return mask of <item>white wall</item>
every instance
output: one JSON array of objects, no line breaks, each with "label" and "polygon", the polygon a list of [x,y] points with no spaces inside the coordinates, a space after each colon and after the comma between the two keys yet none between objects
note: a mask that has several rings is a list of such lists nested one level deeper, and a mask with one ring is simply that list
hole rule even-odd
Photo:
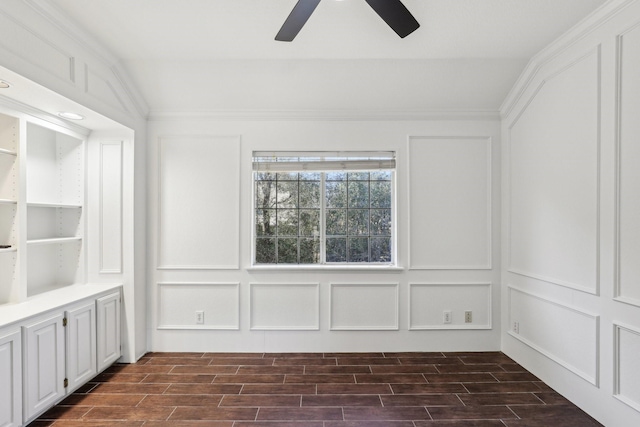
[{"label": "white wall", "polygon": [[[269,120],[190,118],[185,116],[152,120],[149,125],[149,255],[150,351],[308,351],[499,350],[499,245],[500,125],[496,119],[474,120],[375,121],[273,119]],[[255,150],[394,150],[398,155],[397,182],[398,270],[300,270],[292,267],[267,271],[251,268],[252,186],[251,153]],[[453,310],[453,324],[442,324],[442,311]],[[195,324],[195,311],[205,311],[204,325]],[[473,323],[464,324],[464,310],[473,310]]]},{"label": "white wall", "polygon": [[638,178],[640,95],[640,2],[619,0],[608,3],[607,7],[551,45],[534,58],[503,106],[503,201],[502,350],[607,426],[640,425],[640,390],[638,352],[640,345],[640,251],[638,225],[640,182]]}]

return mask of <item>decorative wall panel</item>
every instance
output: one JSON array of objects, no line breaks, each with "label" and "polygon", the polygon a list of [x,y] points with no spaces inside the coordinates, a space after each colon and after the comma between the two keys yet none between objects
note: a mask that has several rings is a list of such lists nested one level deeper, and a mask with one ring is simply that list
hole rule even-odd
[{"label": "decorative wall panel", "polygon": [[123,200],[122,151],[122,141],[101,141],[100,146],[100,199],[99,203],[100,217],[100,273],[122,273],[123,241],[123,221],[122,204]]},{"label": "decorative wall panel", "polygon": [[319,284],[315,283],[305,284],[283,284],[251,283],[250,288],[251,295],[250,318],[251,330],[318,330],[320,305],[319,300]]},{"label": "decorative wall panel", "polygon": [[365,283],[359,284],[355,283],[345,284],[333,283],[331,287],[331,297],[330,326],[331,330],[395,330],[399,329],[398,316],[398,284],[373,284]]},{"label": "decorative wall panel", "polygon": [[640,245],[640,228],[637,223],[640,216],[640,145],[637,140],[640,133],[640,97],[630,94],[640,94],[640,37],[640,23],[618,37],[618,85],[617,90],[618,112],[618,153],[617,212],[618,216],[617,237],[617,284],[616,295],[620,300],[640,306]]},{"label": "decorative wall panel", "polygon": [[240,168],[239,158],[240,138],[236,136],[209,136],[201,137],[183,136],[179,137],[161,137],[159,143],[159,202],[158,267],[165,269],[235,269],[239,268]]},{"label": "decorative wall panel", "polygon": [[615,350],[614,367],[614,396],[640,412],[640,330],[616,324],[614,324]]},{"label": "decorative wall panel", "polygon": [[538,88],[510,129],[510,238],[509,271],[596,294],[598,291],[599,197],[600,93],[600,50],[596,49],[547,78]]},{"label": "decorative wall panel", "polygon": [[[239,297],[239,283],[158,283],[158,329],[224,329],[235,330],[239,329],[240,302]],[[198,324],[196,312],[202,312],[202,322]]]},{"label": "decorative wall panel", "polygon": [[[410,290],[409,303],[409,330],[435,329],[491,329],[491,284],[487,283],[412,283],[408,286]],[[444,311],[451,312],[450,323],[444,323]],[[466,322],[465,315],[467,311],[471,312],[470,322]]]},{"label": "decorative wall panel", "polygon": [[491,262],[491,139],[486,137],[412,137],[409,142],[410,222],[410,269],[491,269]]},{"label": "decorative wall panel", "polygon": [[598,386],[599,364],[599,316],[578,309],[562,303],[511,287],[509,287],[508,302],[510,334],[514,337],[553,360],[572,372],[593,384]]},{"label": "decorative wall panel", "polygon": [[26,28],[23,24],[17,21],[9,15],[0,10],[0,49],[3,49],[23,60],[25,60],[37,67],[47,71],[50,75],[54,76],[67,83],[75,84],[75,58],[63,48],[54,44],[30,28]]}]

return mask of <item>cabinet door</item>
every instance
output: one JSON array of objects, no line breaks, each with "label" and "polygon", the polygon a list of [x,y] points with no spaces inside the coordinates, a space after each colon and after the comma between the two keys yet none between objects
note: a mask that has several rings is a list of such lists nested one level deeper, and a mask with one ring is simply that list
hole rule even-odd
[{"label": "cabinet door", "polygon": [[93,301],[91,303],[72,310],[68,310],[66,315],[67,319],[66,333],[67,335],[67,351],[66,356],[68,385],[67,389],[67,393],[71,393],[80,386],[88,381],[97,374],[96,364],[96,324],[95,305]]},{"label": "cabinet door", "polygon": [[23,380],[24,394],[24,411],[25,421],[29,421],[57,403],[65,395],[64,383],[65,363],[64,359],[65,347],[65,341],[63,325],[63,314],[59,313],[23,327],[23,336],[25,341],[23,358],[24,372]]},{"label": "cabinet door", "polygon": [[22,425],[22,374],[21,351],[21,334],[19,329],[15,329],[11,331],[0,331],[0,426],[4,427],[17,426]]},{"label": "cabinet door", "polygon": [[96,303],[97,309],[97,334],[98,342],[97,346],[98,362],[98,371],[100,372],[115,362],[121,355],[120,304],[120,292],[97,299]]}]

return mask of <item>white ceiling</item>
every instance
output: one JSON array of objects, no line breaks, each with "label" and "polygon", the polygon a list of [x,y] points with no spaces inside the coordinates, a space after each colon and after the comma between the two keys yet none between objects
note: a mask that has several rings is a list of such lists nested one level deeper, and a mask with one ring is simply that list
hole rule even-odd
[{"label": "white ceiling", "polygon": [[493,110],[497,109],[530,58],[544,47],[602,4],[606,0],[402,0],[421,25],[418,31],[401,40],[373,11],[364,0],[323,0],[295,40],[290,43],[274,41],[274,36],[298,0],[48,0],[61,12],[90,34],[120,60],[154,113],[238,110]]}]

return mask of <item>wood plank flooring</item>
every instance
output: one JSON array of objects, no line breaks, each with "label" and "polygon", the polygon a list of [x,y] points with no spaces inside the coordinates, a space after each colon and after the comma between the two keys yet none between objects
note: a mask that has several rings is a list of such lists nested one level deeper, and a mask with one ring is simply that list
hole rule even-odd
[{"label": "wood plank flooring", "polygon": [[302,354],[244,353],[149,353],[135,364],[116,364],[33,422],[32,426],[130,426],[293,427],[549,427],[588,427],[601,425],[501,352],[438,353],[306,353]]}]

